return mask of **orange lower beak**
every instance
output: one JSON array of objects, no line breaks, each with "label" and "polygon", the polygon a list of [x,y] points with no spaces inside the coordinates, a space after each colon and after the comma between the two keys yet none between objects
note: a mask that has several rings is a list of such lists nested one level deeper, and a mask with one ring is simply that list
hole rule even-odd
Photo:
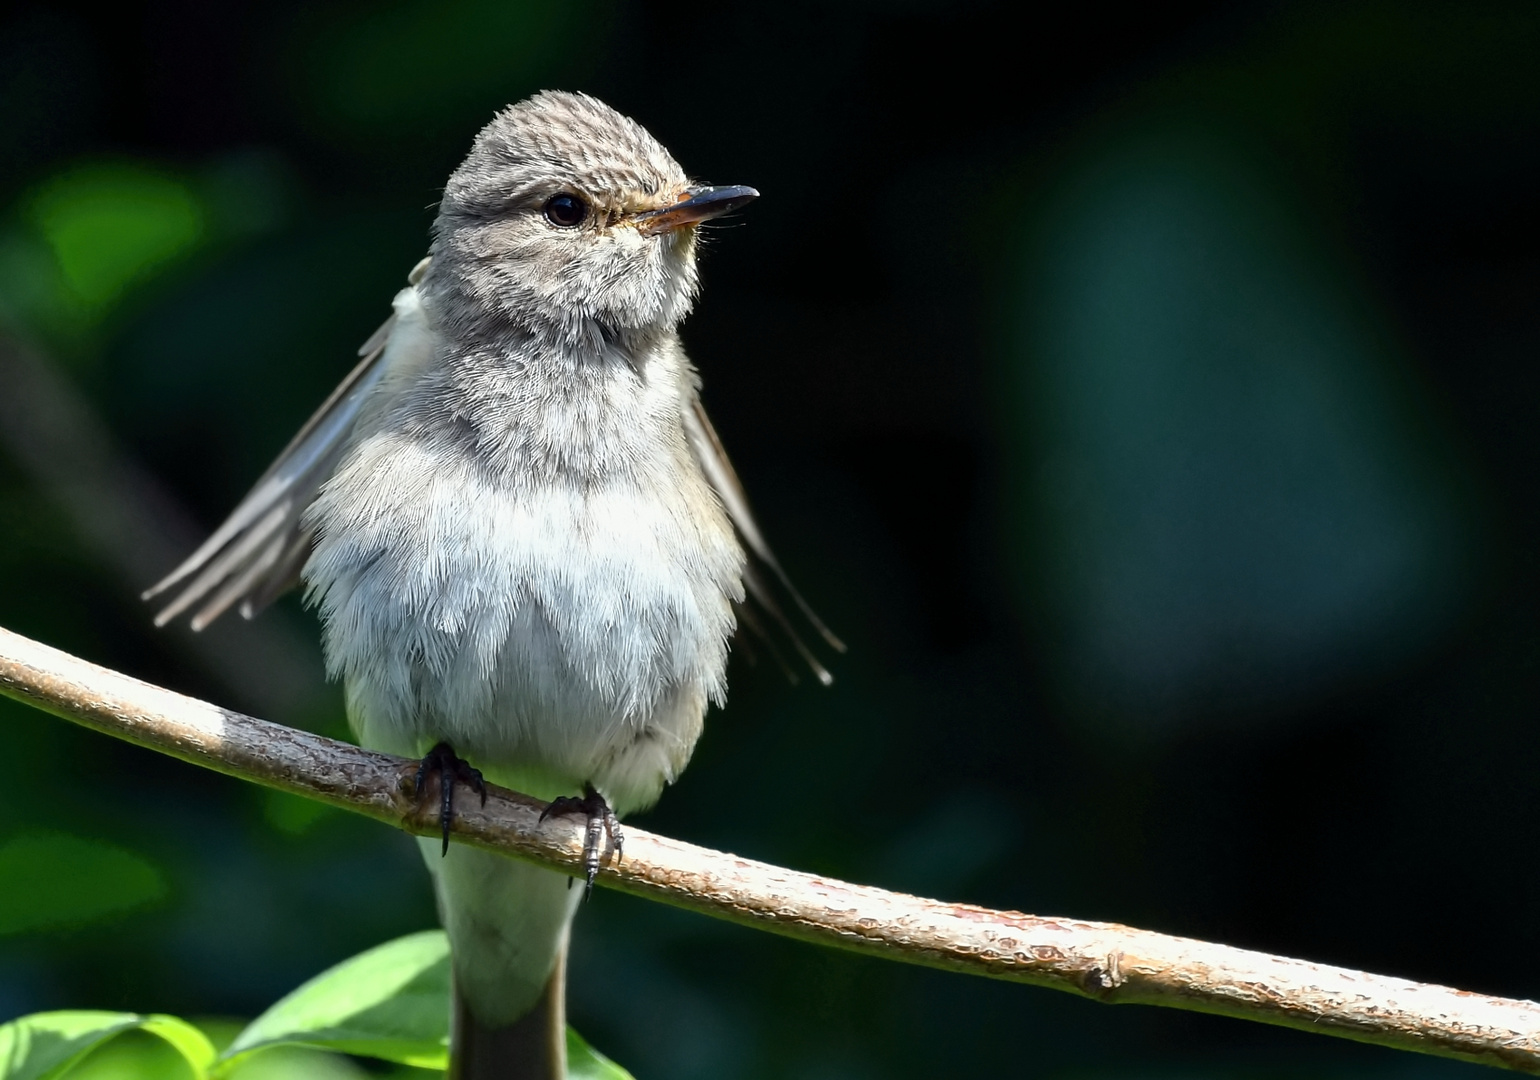
[{"label": "orange lower beak", "polygon": [[710,220],[739,209],[759,196],[758,190],[745,186],[702,186],[688,189],[688,197],[667,207],[634,215],[633,220],[644,235],[650,235]]}]

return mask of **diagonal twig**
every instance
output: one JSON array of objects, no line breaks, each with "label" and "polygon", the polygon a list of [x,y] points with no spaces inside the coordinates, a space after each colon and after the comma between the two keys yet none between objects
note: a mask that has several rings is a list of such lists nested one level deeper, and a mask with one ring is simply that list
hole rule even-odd
[{"label": "diagonal twig", "polygon": [[[1105,923],[1042,917],[924,899],[805,874],[627,828],[624,861],[601,870],[600,884],[789,937],[898,961],[1064,990],[1104,1002],[1160,1005],[1224,1015],[1532,1073],[1540,1073],[1540,1003],[1493,997]],[[0,629],[0,692],[76,723],[220,772],[352,810],[419,835],[437,834],[437,821],[419,814],[411,786],[417,764],[254,718],[161,689]],[[582,873],[582,826],[561,817],[539,822],[542,803],[492,786],[485,806],[463,799],[452,829],[458,841],[525,858],[572,875]]]}]

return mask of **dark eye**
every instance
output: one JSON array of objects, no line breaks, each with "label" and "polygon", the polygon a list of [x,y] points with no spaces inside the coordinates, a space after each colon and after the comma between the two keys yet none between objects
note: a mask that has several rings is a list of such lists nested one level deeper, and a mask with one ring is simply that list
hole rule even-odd
[{"label": "dark eye", "polygon": [[545,216],[553,224],[560,227],[569,228],[579,224],[588,216],[588,206],[580,197],[566,193],[561,193],[551,197],[544,205]]}]

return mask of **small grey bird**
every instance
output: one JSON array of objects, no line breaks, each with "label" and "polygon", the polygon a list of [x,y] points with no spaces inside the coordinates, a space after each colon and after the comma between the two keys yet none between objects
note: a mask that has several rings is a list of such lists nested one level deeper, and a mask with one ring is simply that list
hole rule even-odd
[{"label": "small grey bird", "polygon": [[[722,704],[728,645],[738,619],[762,627],[744,601],[747,591],[824,683],[830,677],[800,640],[776,595],[790,598],[811,627],[841,649],[792,588],[763,539],[699,399],[699,380],[676,335],[697,291],[696,226],[755,199],[753,188],[698,186],[641,126],[587,95],[546,91],[501,112],[482,130],[443,193],[430,252],[394,299],[394,314],[360,350],[361,360],[209,541],[145,596],[173,593],[157,624],[190,612],[196,629],[236,606],[248,618],[301,578],[322,616],[328,671],[344,681],[350,720],[361,744],[440,768],[445,812],[454,777],[480,782],[456,754],[496,783],[590,815],[590,885],[603,824],[652,803],[689,761],[709,703]],[[563,973],[570,923],[583,892],[562,875],[475,849],[444,845],[423,841],[454,959],[453,1077],[560,1077],[565,1075]]]}]

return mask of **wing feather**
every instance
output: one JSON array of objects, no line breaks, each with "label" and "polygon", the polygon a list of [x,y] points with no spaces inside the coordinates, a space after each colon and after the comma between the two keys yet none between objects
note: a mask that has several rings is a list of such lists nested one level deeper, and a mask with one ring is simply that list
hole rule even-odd
[{"label": "wing feather", "polygon": [[[304,425],[220,527],[188,559],[142,595],[145,600],[176,590],[154,620],[162,626],[193,608],[190,626],[199,631],[234,605],[249,619],[294,584],[309,553],[311,534],[302,521],[306,508],[337,466],[363,406],[390,367],[419,363],[422,357],[401,354],[419,352],[428,342],[426,335],[398,333],[407,325],[421,322],[421,308],[412,286],[397,295],[394,312],[358,351],[361,359]],[[410,280],[419,280],[424,264],[419,264]]]},{"label": "wing feather", "polygon": [[[748,594],[778,628],[821,684],[829,685],[834,679],[807,645],[794,622],[778,599],[777,592],[786,594],[806,624],[834,650],[843,653],[846,646],[828,628],[799,593],[767,543],[751,511],[741,483],[701,402],[696,397],[684,417],[685,430],[698,462],[753,558],[745,569],[744,582]],[[772,654],[779,659],[779,652],[761,620],[745,608],[743,623],[765,640]]]}]

